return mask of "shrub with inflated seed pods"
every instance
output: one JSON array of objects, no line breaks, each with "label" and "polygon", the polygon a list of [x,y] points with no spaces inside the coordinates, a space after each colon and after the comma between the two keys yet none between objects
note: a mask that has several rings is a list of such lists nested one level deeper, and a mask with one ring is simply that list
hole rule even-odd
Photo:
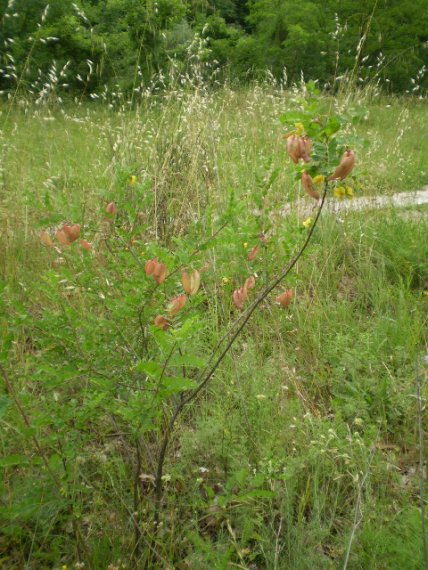
[{"label": "shrub with inflated seed pods", "polygon": [[[43,222],[40,238],[46,257],[52,258],[43,285],[50,299],[56,299],[58,310],[44,324],[45,329],[55,333],[55,324],[60,331],[53,341],[37,349],[53,355],[52,385],[57,385],[55,371],[60,358],[67,369],[74,363],[76,383],[86,372],[85,398],[78,402],[81,426],[96,413],[126,441],[132,469],[136,470],[133,484],[134,510],[148,528],[154,520],[153,537],[163,527],[159,524],[162,505],[163,467],[175,422],[186,405],[193,401],[213,377],[254,311],[261,310],[264,318],[288,321],[299,308],[299,276],[293,275],[292,270],[309,245],[324,202],[330,191],[334,197],[352,197],[356,151],[348,147],[340,130],[353,116],[323,115],[325,106],[315,86],[310,84],[303,89],[296,108],[279,118],[285,127],[287,164],[276,165],[268,161],[254,176],[255,186],[239,196],[237,189],[230,189],[221,212],[209,207],[177,236],[168,226],[173,218],[165,214],[163,231],[154,223],[159,207],[148,184],[144,186],[130,168],[119,177],[113,193],[106,193],[94,220],[85,212],[58,213],[50,226]],[[297,182],[310,197],[317,201],[312,215],[296,224],[278,213],[283,203],[280,171],[292,168]],[[141,492],[141,473],[145,473],[153,494]],[[76,425],[72,422],[63,421],[65,442]],[[141,451],[145,445],[152,451],[149,463]],[[138,526],[133,547],[137,551],[140,538]],[[79,220],[80,224],[61,221],[70,219]],[[136,204],[128,203],[134,195]],[[346,188],[340,185],[346,178]]]}]

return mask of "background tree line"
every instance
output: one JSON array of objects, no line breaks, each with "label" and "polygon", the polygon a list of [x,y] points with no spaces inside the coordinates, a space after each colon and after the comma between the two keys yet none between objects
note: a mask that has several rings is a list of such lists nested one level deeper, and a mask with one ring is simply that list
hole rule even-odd
[{"label": "background tree line", "polygon": [[221,68],[222,74],[233,80],[242,81],[262,77],[268,69],[277,78],[282,77],[285,69],[289,81],[298,80],[302,74],[307,79],[316,79],[334,86],[345,73],[354,72],[355,80],[361,84],[371,80],[378,81],[390,91],[422,92],[428,85],[425,69],[428,65],[428,4],[426,0],[80,0],[0,0],[0,89],[12,89],[20,79],[20,84],[39,89],[50,83],[65,84],[68,90],[89,93],[106,84],[118,84],[123,89],[133,89],[136,75],[148,80],[155,73],[164,70],[172,59],[184,66],[189,56],[189,47],[199,37],[199,58]]}]

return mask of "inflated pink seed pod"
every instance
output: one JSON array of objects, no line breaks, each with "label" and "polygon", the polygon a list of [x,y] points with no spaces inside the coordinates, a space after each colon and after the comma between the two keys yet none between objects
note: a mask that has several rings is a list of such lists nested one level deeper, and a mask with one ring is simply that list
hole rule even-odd
[{"label": "inflated pink seed pod", "polygon": [[168,308],[169,315],[172,317],[176,316],[183,308],[186,305],[187,301],[187,296],[184,294],[182,294],[172,300]]},{"label": "inflated pink seed pod", "polygon": [[317,200],[321,197],[316,189],[311,176],[305,171],[302,174],[301,183],[302,181],[302,186],[309,196]]},{"label": "inflated pink seed pod", "polygon": [[293,161],[293,162],[297,164],[299,160],[300,156],[300,137],[299,137],[295,135],[292,135],[288,137],[287,142],[287,150],[288,154]]},{"label": "inflated pink seed pod", "polygon": [[81,247],[84,249],[88,251],[91,251],[93,249],[92,244],[87,241],[83,239],[82,239],[80,243]]},{"label": "inflated pink seed pod", "polygon": [[116,215],[118,211],[117,207],[114,202],[111,202],[107,204],[105,212],[111,215]]},{"label": "inflated pink seed pod", "polygon": [[60,244],[66,247],[68,247],[71,243],[66,233],[62,230],[57,230],[55,234],[56,239],[60,242]]},{"label": "inflated pink seed pod", "polygon": [[252,276],[248,277],[245,283],[244,288],[247,290],[249,290],[255,287],[256,280],[255,279],[254,275],[250,275]]},{"label": "inflated pink seed pod", "polygon": [[312,149],[312,141],[308,138],[310,137],[304,136],[306,137],[300,137],[299,144],[300,156],[305,162],[309,162],[310,160],[310,153]]},{"label": "inflated pink seed pod", "polygon": [[69,241],[70,242],[74,242],[80,235],[80,231],[81,229],[79,224],[77,224],[71,225],[65,224],[62,229],[63,231],[66,235]]},{"label": "inflated pink seed pod", "polygon": [[286,308],[290,303],[292,299],[293,295],[293,293],[291,289],[289,289],[284,292],[278,296],[276,297],[275,302],[279,304],[282,308]]},{"label": "inflated pink seed pod", "polygon": [[167,268],[165,264],[161,263],[157,263],[155,268],[153,272],[153,276],[157,284],[159,285],[165,281],[167,274]]},{"label": "inflated pink seed pod", "polygon": [[198,291],[200,287],[201,279],[200,273],[196,270],[195,269],[192,273],[190,280],[191,286],[190,296],[191,295],[195,295]]},{"label": "inflated pink seed pod", "polygon": [[191,281],[190,277],[188,273],[184,271],[183,273],[182,271],[181,281],[184,291],[188,294],[190,294],[191,288]]},{"label": "inflated pink seed pod", "polygon": [[55,245],[54,244],[47,230],[43,230],[39,235],[39,237],[41,241],[43,244],[44,245],[48,247],[52,247]]},{"label": "inflated pink seed pod", "polygon": [[248,261],[253,261],[256,257],[258,253],[259,249],[259,248],[258,244],[257,246],[254,246],[250,251],[247,256]]},{"label": "inflated pink seed pod", "polygon": [[154,325],[158,328],[163,330],[167,330],[171,325],[171,323],[164,317],[160,315],[159,315],[155,317],[154,321]]},{"label": "inflated pink seed pod", "polygon": [[235,305],[239,310],[243,310],[244,308],[244,302],[246,297],[242,288],[239,288],[233,292],[232,298]]},{"label": "inflated pink seed pod", "polygon": [[350,174],[353,169],[355,165],[355,152],[349,149],[343,155],[340,163],[337,167],[334,173],[329,177],[328,181],[337,180],[343,180]]},{"label": "inflated pink seed pod", "polygon": [[194,295],[198,292],[200,285],[201,278],[200,273],[195,269],[190,276],[187,272],[182,272],[182,285],[185,292],[190,295]]},{"label": "inflated pink seed pod", "polygon": [[148,276],[152,275],[157,265],[157,260],[155,259],[150,259],[152,260],[148,260],[145,264],[145,272],[147,276]]}]

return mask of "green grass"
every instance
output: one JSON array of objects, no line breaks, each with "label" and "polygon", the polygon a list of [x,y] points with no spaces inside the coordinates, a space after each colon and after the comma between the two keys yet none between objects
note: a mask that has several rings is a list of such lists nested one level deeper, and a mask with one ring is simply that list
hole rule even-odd
[{"label": "green grass", "polygon": [[[0,496],[0,568],[73,568],[82,559],[86,568],[267,569],[343,568],[349,547],[348,569],[422,568],[423,562],[419,488],[415,361],[419,361],[419,379],[426,398],[426,331],[428,275],[427,210],[349,213],[344,218],[323,214],[310,245],[287,283],[295,293],[289,310],[280,310],[270,298],[261,305],[206,389],[180,416],[167,453],[161,527],[152,526],[154,496],[152,482],[162,432],[180,393],[159,401],[141,361],[160,352],[166,366],[191,379],[199,358],[206,359],[234,313],[230,295],[249,272],[277,274],[306,234],[300,216],[279,217],[280,207],[300,194],[286,158],[278,116],[290,107],[296,94],[266,87],[236,92],[182,93],[182,101],[149,99],[136,111],[93,106],[13,110],[1,133],[0,234],[0,361],[14,388],[0,383],[0,467],[3,471]],[[415,189],[427,183],[427,141],[420,132],[428,113],[425,100],[385,99],[380,102],[354,101],[367,107],[367,120],[356,128],[371,144],[358,149],[358,195],[386,194]],[[140,264],[157,255],[171,267],[210,264],[202,279],[202,292],[189,302],[189,318],[172,334],[143,336],[137,317],[150,285]],[[269,192],[270,244],[252,266],[246,259],[248,248],[254,245],[260,221],[253,213],[260,179],[272,166],[282,169]],[[60,254],[41,245],[38,231],[68,221],[81,224],[85,238],[94,243],[95,258],[71,248]],[[114,227],[102,221],[106,202],[118,202],[120,213]],[[190,256],[225,219],[227,223],[215,243]],[[191,360],[168,360],[172,336]],[[143,542],[133,558],[135,508]],[[132,173],[139,179],[135,188],[126,182]],[[17,412],[17,398],[29,423]],[[163,302],[160,289],[152,303]]]}]

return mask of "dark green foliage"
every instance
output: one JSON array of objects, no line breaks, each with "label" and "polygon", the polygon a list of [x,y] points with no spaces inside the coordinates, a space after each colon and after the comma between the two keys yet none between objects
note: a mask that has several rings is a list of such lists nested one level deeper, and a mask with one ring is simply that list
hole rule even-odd
[{"label": "dark green foliage", "polygon": [[155,72],[165,70],[171,57],[186,62],[188,55],[187,49],[197,32],[205,41],[202,57],[215,65],[228,66],[232,77],[243,79],[262,76],[268,70],[277,78],[283,77],[285,69],[289,80],[298,81],[303,73],[306,79],[317,79],[336,90],[343,75],[361,87],[369,82],[379,83],[388,90],[419,94],[427,85],[424,68],[428,65],[428,13],[425,0],[302,0],[298,2],[287,0],[158,0],[58,0],[52,0],[45,14],[47,2],[43,0],[17,0],[8,8],[8,0],[0,0],[0,64],[3,69],[0,79],[0,89],[12,90],[19,84],[39,93],[46,77],[58,76],[64,64],[68,63],[67,70],[58,81],[85,95],[108,84],[117,84],[126,90],[135,87],[136,75],[148,80]]}]

